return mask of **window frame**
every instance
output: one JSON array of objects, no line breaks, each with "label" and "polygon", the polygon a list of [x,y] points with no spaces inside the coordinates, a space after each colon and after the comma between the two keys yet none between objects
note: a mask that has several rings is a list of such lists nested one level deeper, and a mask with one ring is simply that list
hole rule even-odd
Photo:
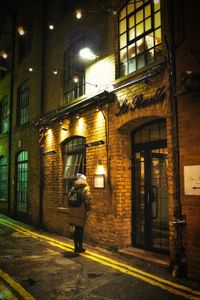
[{"label": "window frame", "polygon": [[[70,45],[64,53],[64,66],[63,87],[63,100],[66,105],[75,99],[85,94],[85,67],[79,56],[79,50],[85,46],[85,39],[84,37],[80,37],[72,43]],[[79,77],[79,82],[77,83],[76,84],[73,80],[73,76],[76,75]]]},{"label": "window frame", "polygon": [[7,157],[3,155],[1,156],[0,157],[0,202],[6,201],[7,197]]},{"label": "window frame", "polygon": [[[16,187],[16,209],[17,213],[23,214],[27,214],[28,210],[28,190],[29,186],[28,182],[29,176],[29,155],[28,151],[23,150],[18,153],[16,157],[16,184],[15,189]],[[26,175],[25,177],[26,180],[22,180],[20,179],[24,179],[24,176],[21,175],[25,174]],[[23,186],[27,187],[25,189],[21,188],[22,186],[25,187]],[[20,168],[20,166],[27,167],[25,168]],[[25,182],[25,186],[24,184]]]},{"label": "window frame", "polygon": [[9,105],[8,96],[4,96],[6,97],[3,97],[0,103],[0,134],[4,134],[4,133],[8,132],[9,126]]},{"label": "window frame", "polygon": [[[149,0],[144,0],[141,5],[135,1],[129,0],[120,10],[118,14],[118,40],[119,54],[118,58],[119,66],[119,76],[125,76],[132,73],[144,68],[152,63],[155,63],[160,57],[160,48],[162,56],[162,45],[161,22],[161,3],[157,8],[153,1]],[[143,28],[142,33],[137,35],[136,29],[140,24]],[[145,29],[146,23],[145,23],[149,18],[151,26],[148,30]],[[160,21],[157,27],[155,24],[155,19],[156,14],[158,16]],[[142,16],[140,21],[136,22],[136,16],[141,12]],[[128,5],[136,5],[129,13]],[[134,33],[132,38],[130,38],[130,33],[132,29]],[[156,33],[160,35],[160,40],[158,43],[159,37],[154,36]],[[150,9],[150,14],[148,14],[148,10],[144,10],[149,7]],[[133,22],[131,27],[130,22],[131,18],[133,18]],[[140,58],[142,58],[142,63],[140,67]],[[134,63],[132,67],[130,63]],[[124,10],[124,16],[122,14]]]},{"label": "window frame", "polygon": [[17,126],[23,125],[28,123],[29,121],[29,106],[30,88],[30,84],[29,80],[25,80],[19,87],[17,93]]}]

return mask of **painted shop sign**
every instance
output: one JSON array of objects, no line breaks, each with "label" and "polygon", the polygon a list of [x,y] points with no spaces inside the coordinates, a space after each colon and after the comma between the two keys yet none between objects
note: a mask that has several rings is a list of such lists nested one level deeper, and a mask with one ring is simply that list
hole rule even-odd
[{"label": "painted shop sign", "polygon": [[120,116],[129,112],[129,111],[133,111],[136,109],[140,109],[157,103],[162,102],[166,95],[166,94],[164,91],[164,86],[158,88],[154,96],[147,98],[145,98],[144,94],[139,94],[134,96],[131,102],[126,99],[124,101],[120,102],[119,103],[119,111],[114,115],[119,116]]}]

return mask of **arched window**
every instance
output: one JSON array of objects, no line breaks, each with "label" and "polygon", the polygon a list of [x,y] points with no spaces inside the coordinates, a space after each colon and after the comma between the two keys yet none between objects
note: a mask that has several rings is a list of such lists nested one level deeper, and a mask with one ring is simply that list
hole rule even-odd
[{"label": "arched window", "polygon": [[161,16],[160,1],[155,2],[150,0],[131,0],[119,11],[119,50],[120,72],[120,76],[123,76],[129,74],[146,66],[147,65],[152,63],[159,59],[162,55],[161,38]]},{"label": "arched window", "polygon": [[6,193],[6,189],[7,173],[7,161],[6,156],[1,156],[0,159],[0,201],[5,201],[7,197]]},{"label": "arched window", "polygon": [[17,155],[16,164],[17,162],[16,169],[16,197],[17,195],[16,209],[18,213],[27,213],[28,205],[28,152],[26,151],[22,151]]},{"label": "arched window", "polygon": [[66,192],[67,194],[72,185],[77,173],[84,173],[86,172],[85,161],[85,137],[76,136],[74,137],[69,139],[62,145],[63,159],[63,176],[65,194]]}]

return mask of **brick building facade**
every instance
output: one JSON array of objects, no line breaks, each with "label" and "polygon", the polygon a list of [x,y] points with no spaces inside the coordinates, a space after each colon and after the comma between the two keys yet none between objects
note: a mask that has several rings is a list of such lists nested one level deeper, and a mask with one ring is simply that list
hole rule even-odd
[{"label": "brick building facade", "polygon": [[[68,213],[67,194],[73,182],[76,172],[86,172],[92,195],[92,206],[85,231],[85,237],[88,242],[117,250],[129,247],[138,248],[155,253],[159,252],[169,257],[173,273],[186,272],[189,277],[199,278],[200,269],[199,244],[199,207],[198,179],[194,194],[184,184],[184,178],[199,176],[199,133],[197,129],[199,120],[198,61],[198,47],[199,33],[195,24],[198,19],[189,4],[170,1],[100,1],[88,1],[72,4],[68,1],[31,1],[20,9],[17,18],[16,29],[23,25],[27,32],[23,39],[15,34],[15,44],[14,55],[18,58],[16,62],[11,64],[11,72],[2,70],[0,85],[0,101],[10,95],[10,120],[11,132],[6,130],[0,134],[1,182],[2,191],[0,205],[1,211],[53,231],[70,236],[70,227],[68,223]],[[79,52],[82,48],[93,49],[93,54],[85,60],[80,60]],[[2,37],[0,45],[1,54],[7,41]],[[76,19],[75,12],[78,8],[83,15],[80,19]],[[6,156],[7,163],[2,164]],[[13,95],[9,90],[13,87]]]}]

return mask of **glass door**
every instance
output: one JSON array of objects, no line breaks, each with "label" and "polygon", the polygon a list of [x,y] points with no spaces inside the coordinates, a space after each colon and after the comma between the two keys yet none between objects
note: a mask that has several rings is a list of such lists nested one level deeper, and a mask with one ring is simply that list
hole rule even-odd
[{"label": "glass door", "polygon": [[[168,189],[167,166],[168,159],[167,154],[166,141],[163,139],[159,141],[160,133],[157,135],[158,141],[148,138],[152,136],[151,131],[152,125],[147,125],[144,131],[140,129],[140,138],[139,143],[135,144],[133,143],[133,174],[132,186],[133,190],[132,197],[132,245],[138,247],[153,251],[164,252],[168,252],[169,248],[169,232],[168,225],[169,227],[168,210]],[[133,142],[134,142],[138,135],[138,131],[134,133]],[[145,142],[143,143],[142,137],[143,131],[145,134]],[[158,122],[157,129],[159,131],[160,126]],[[147,131],[149,135],[147,138]],[[154,131],[154,137],[156,136]]]}]

